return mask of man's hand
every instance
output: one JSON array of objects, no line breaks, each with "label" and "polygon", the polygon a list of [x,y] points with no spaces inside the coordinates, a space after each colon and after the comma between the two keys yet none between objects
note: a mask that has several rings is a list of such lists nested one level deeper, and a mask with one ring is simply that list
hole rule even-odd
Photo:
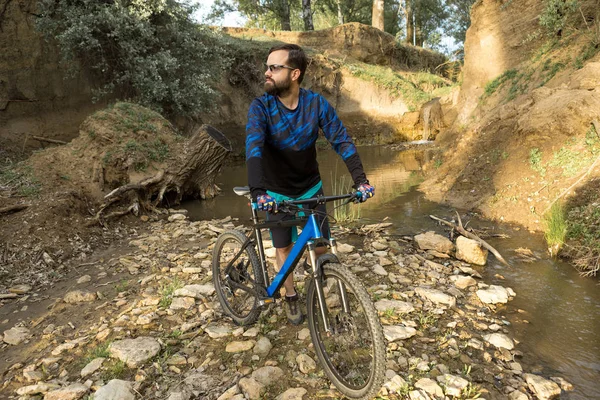
[{"label": "man's hand", "polygon": [[368,199],[374,196],[374,191],[375,191],[374,187],[367,183],[362,183],[364,184],[359,185],[357,189],[358,190],[357,195],[357,196],[359,202],[364,202]]},{"label": "man's hand", "polygon": [[266,194],[265,195],[261,195],[257,196],[257,204],[258,210],[263,211],[276,212],[277,210],[277,204],[274,198]]}]

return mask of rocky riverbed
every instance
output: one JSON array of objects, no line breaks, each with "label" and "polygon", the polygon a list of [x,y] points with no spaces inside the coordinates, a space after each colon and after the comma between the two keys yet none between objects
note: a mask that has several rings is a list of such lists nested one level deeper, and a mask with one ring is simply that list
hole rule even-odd
[{"label": "rocky riverbed", "polygon": [[[101,259],[63,290],[52,294],[47,308],[5,330],[1,336],[3,361],[10,360],[3,370],[1,398],[61,400],[74,399],[159,399],[178,400],[201,399],[337,399],[341,397],[325,376],[315,356],[306,323],[298,327],[288,325],[280,303],[265,310],[254,327],[236,327],[222,314],[211,281],[212,244],[223,229],[246,229],[233,219],[190,222],[183,212],[173,212],[167,220],[148,222],[149,229],[131,238],[121,256]],[[354,230],[336,230],[342,262],[351,268],[364,282],[379,312],[387,342],[387,363],[386,382],[380,393],[382,399],[442,399],[447,398],[514,399],[550,399],[571,388],[561,377],[544,377],[523,369],[522,359],[527,357],[508,333],[508,322],[503,316],[508,301],[516,295],[511,289],[484,283],[474,265],[452,258],[460,253],[448,239],[432,234],[398,238],[388,235],[385,223]],[[2,295],[3,306],[27,311],[28,303],[36,301],[35,292],[23,284]],[[305,276],[297,274],[298,290],[303,292]]]}]

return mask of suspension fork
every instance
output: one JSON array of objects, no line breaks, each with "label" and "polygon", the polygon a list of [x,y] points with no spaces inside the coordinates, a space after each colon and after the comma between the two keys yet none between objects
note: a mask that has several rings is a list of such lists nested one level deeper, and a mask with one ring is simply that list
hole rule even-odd
[{"label": "suspension fork", "polygon": [[[262,239],[262,236],[260,228],[254,228],[254,233],[256,240],[256,245],[258,249],[259,258],[261,265],[263,280],[265,287],[268,287],[270,284],[268,273],[267,266]],[[258,214],[257,210],[253,207],[251,207],[252,213],[252,219],[255,226],[259,223]]]},{"label": "suspension fork", "polygon": [[[348,313],[350,309],[349,306],[348,301],[345,284],[341,281],[342,280],[337,279],[337,282],[340,294],[341,299],[340,299],[343,309],[344,313]],[[329,239],[332,253],[337,257],[338,256],[337,247],[337,243],[336,239],[332,238]]]},{"label": "suspension fork", "polygon": [[315,249],[315,244],[312,240],[307,243],[308,251],[312,266],[313,271],[313,280],[317,294],[317,298],[325,332],[329,335],[332,333],[331,328],[329,322],[328,312],[323,289],[323,283],[321,279],[322,274],[319,274],[316,254]]}]

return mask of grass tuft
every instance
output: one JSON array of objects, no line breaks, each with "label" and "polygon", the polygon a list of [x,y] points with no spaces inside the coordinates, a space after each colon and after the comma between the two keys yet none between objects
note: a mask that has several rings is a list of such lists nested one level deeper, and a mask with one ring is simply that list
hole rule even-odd
[{"label": "grass tuft", "polygon": [[560,201],[556,201],[544,217],[545,223],[545,232],[544,236],[548,245],[551,255],[556,256],[564,244],[567,234],[567,223],[565,210],[563,205]]}]

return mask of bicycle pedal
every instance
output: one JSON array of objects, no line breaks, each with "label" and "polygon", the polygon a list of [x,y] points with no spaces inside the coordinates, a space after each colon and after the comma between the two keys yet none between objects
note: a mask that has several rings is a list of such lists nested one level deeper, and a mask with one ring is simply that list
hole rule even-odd
[{"label": "bicycle pedal", "polygon": [[267,298],[259,301],[259,304],[262,305],[270,304],[275,303],[275,299],[273,298]]}]

